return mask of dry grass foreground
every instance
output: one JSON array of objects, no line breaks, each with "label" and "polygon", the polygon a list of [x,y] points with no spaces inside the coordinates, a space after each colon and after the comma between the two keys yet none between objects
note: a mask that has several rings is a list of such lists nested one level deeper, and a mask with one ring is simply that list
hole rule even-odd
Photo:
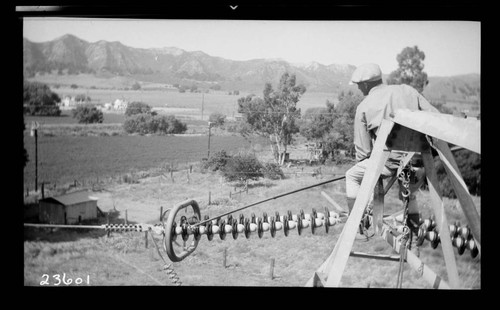
[{"label": "dry grass foreground", "polygon": [[[223,241],[216,235],[211,242],[203,235],[195,252],[183,261],[171,264],[185,286],[257,286],[302,287],[334,248],[343,226],[340,224],[331,228],[328,235],[322,227],[313,235],[308,228],[299,236],[296,230],[292,230],[287,237],[279,230],[273,239],[268,232],[260,240],[256,235],[246,239],[242,234],[235,241],[230,235]],[[44,279],[49,278],[49,286],[55,286],[57,276],[75,280],[79,278],[85,280],[79,285],[104,286],[128,286],[173,285],[165,272],[161,270],[163,262],[156,252],[152,241],[145,247],[144,233],[111,233],[109,238],[104,231],[50,231],[25,229],[24,254],[24,283],[28,286],[39,286]],[[229,198],[229,191],[234,190],[234,184],[227,184],[216,174],[191,173],[189,181],[179,173],[173,180],[162,176],[140,180],[140,184],[126,184],[116,185],[104,192],[96,192],[92,195],[99,197],[98,205],[104,212],[116,209],[123,220],[126,209],[129,223],[155,223],[159,221],[160,206],[166,209],[188,198],[193,198],[200,204],[202,217],[206,214],[212,217],[252,202],[325,180],[330,177],[317,178],[305,174],[279,181],[262,180],[250,187],[248,194],[244,193]],[[345,207],[344,182],[341,181],[281,198],[235,213],[234,216],[255,214],[260,217],[264,211],[271,216],[277,211],[284,215],[289,209],[295,214],[302,209],[309,214],[313,207],[320,212],[326,207],[333,210],[320,191],[325,191],[341,205]],[[341,282],[341,287],[360,288],[394,288],[397,280],[398,263],[350,257]],[[462,256],[456,255],[460,279],[464,288],[481,289],[480,255],[473,260],[467,250]],[[437,273],[447,279],[441,247],[433,250],[427,242],[420,249],[420,258]],[[354,251],[381,254],[393,254],[387,243],[379,238],[373,238],[367,241],[357,237],[353,247]],[[431,288],[429,284],[420,278],[407,264],[404,270],[403,288]],[[397,190],[394,186],[386,197],[386,213],[390,214],[400,209],[402,205],[397,198]],[[462,211],[455,207],[455,200],[444,199],[449,221],[459,220],[465,224]],[[431,215],[428,192],[422,191],[417,194],[424,216]],[[274,267],[272,279],[270,273],[270,264],[274,258]],[[480,211],[480,198],[474,197],[475,202]],[[212,205],[208,206],[208,192],[210,192]],[[336,170],[332,173],[342,174],[343,170]],[[224,265],[224,251],[227,257]]]}]

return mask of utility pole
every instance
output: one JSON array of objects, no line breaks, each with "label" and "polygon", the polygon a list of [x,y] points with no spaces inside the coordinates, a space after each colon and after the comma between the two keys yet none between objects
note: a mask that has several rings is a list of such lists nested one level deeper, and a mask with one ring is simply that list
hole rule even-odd
[{"label": "utility pole", "polygon": [[212,122],[208,122],[209,131],[208,140],[208,153],[207,157],[209,160],[210,156],[210,142],[211,132],[211,128]]},{"label": "utility pole", "polygon": [[202,98],[201,113],[201,119],[203,120],[204,104],[204,93],[202,93]]},{"label": "utility pole", "polygon": [[35,138],[35,192],[37,192],[38,186],[38,133],[39,123],[37,122],[32,122],[31,131],[31,136],[34,136]]}]

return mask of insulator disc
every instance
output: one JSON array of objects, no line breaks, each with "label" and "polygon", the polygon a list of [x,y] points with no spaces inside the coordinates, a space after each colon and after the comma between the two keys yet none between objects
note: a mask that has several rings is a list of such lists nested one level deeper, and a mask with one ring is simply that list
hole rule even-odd
[{"label": "insulator disc", "polygon": [[232,236],[234,240],[236,240],[238,236],[238,221],[235,219],[233,219],[232,228]]},{"label": "insulator disc", "polygon": [[250,221],[247,219],[245,219],[245,237],[248,239],[250,236]]},{"label": "insulator disc", "polygon": [[431,247],[434,249],[436,249],[440,242],[439,234],[438,236],[436,233],[436,238],[432,241],[431,242]]},{"label": "insulator disc", "polygon": [[457,248],[459,255],[461,255],[464,253],[466,246],[465,248],[465,243],[464,238],[460,235],[458,235],[453,241],[453,245]]},{"label": "insulator disc", "polygon": [[464,240],[468,240],[470,236],[470,228],[467,226],[465,226],[460,228],[460,234],[463,238]]},{"label": "insulator disc", "polygon": [[301,235],[302,229],[303,228],[302,225],[302,218],[299,216],[297,220],[297,230],[299,235]]},{"label": "insulator disc", "polygon": [[226,235],[225,224],[225,220],[223,220],[220,222],[219,231],[219,235],[221,240],[225,240]]},{"label": "insulator disc", "polygon": [[450,238],[455,238],[458,232],[458,227],[454,224],[450,224],[452,225],[449,225],[450,234]]},{"label": "insulator disc", "polygon": [[416,245],[419,246],[421,246],[425,240],[426,228],[423,224],[421,227],[420,225],[418,232]]},{"label": "insulator disc", "polygon": [[206,229],[207,227],[207,238],[210,242],[212,240],[214,235],[212,230],[212,226],[213,226],[211,222],[208,222]]},{"label": "insulator disc", "polygon": [[262,238],[263,232],[263,223],[261,219],[259,217],[258,222],[258,228],[257,226],[258,236],[260,238]]},{"label": "insulator disc", "polygon": [[274,217],[271,217],[270,225],[270,229],[271,235],[274,239],[276,232],[275,220]]}]

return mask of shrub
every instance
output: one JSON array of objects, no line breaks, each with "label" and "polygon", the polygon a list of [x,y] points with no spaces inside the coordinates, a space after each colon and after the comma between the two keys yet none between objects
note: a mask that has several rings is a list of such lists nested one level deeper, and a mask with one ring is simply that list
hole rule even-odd
[{"label": "shrub", "polygon": [[223,175],[227,181],[238,181],[243,182],[249,180],[257,180],[265,175],[262,173],[263,167],[257,158],[253,155],[237,155],[230,158],[227,162],[223,169],[221,169]]},{"label": "shrub", "polygon": [[264,177],[273,180],[283,179],[286,177],[285,176],[281,168],[278,164],[274,163],[266,163],[263,165],[262,172]]},{"label": "shrub", "polygon": [[134,101],[127,105],[126,111],[125,112],[125,116],[130,116],[138,114],[146,113],[151,114],[152,107],[147,104],[142,102],[136,102]]},{"label": "shrub", "polygon": [[138,114],[134,114],[126,119],[123,125],[124,130],[128,133],[150,134],[154,133],[167,134],[177,134],[184,133],[187,129],[187,125],[176,119],[175,116],[171,115],[158,116],[153,114],[145,113]]},{"label": "shrub", "polygon": [[74,118],[78,119],[78,123],[82,123],[86,124],[93,123],[102,123],[103,121],[103,115],[102,111],[98,110],[95,106],[91,105],[79,105],[78,107],[72,110],[73,119]]},{"label": "shrub", "polygon": [[79,94],[75,96],[75,101],[80,102],[91,101],[91,98],[90,97],[85,95],[86,94]]},{"label": "shrub", "polygon": [[213,126],[218,127],[223,126],[225,122],[226,118],[226,115],[223,114],[218,112],[214,112],[210,114],[209,118],[209,122],[211,122]]},{"label": "shrub", "polygon": [[137,82],[135,82],[131,87],[132,90],[139,90],[141,89],[141,85]]},{"label": "shrub", "polygon": [[202,168],[205,169],[209,170],[214,171],[222,170],[226,165],[228,161],[231,157],[225,150],[221,150],[212,155],[207,161],[203,162],[203,164]]}]

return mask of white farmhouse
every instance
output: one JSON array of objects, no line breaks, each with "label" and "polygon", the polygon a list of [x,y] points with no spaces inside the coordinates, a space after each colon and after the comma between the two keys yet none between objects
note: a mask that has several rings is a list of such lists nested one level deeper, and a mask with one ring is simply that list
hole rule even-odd
[{"label": "white farmhouse", "polygon": [[128,103],[127,101],[120,99],[116,99],[113,105],[113,109],[118,110],[126,110]]}]

